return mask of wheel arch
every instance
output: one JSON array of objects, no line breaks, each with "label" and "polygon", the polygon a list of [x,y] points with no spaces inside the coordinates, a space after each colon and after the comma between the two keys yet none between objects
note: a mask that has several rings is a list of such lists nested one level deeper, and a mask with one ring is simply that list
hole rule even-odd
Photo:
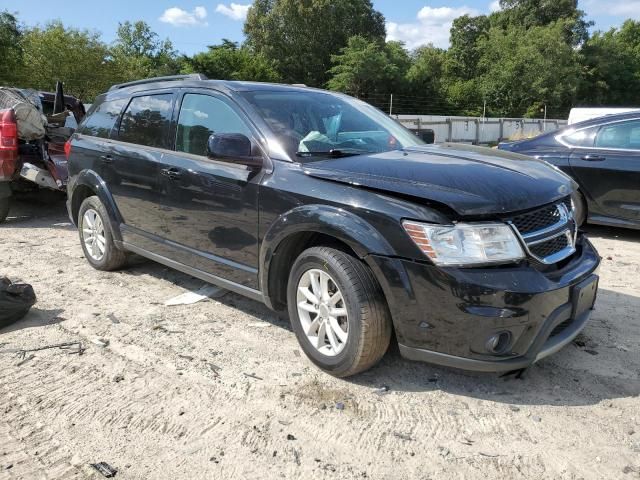
[{"label": "wheel arch", "polygon": [[122,241],[121,233],[119,226],[122,220],[119,212],[104,180],[95,172],[91,170],[85,170],[80,173],[74,181],[69,200],[70,214],[74,224],[78,225],[78,215],[80,207],[85,199],[94,195],[98,197],[105,207],[109,217],[110,226],[115,240],[119,242]]},{"label": "wheel arch", "polygon": [[315,246],[328,246],[342,250],[362,260],[370,253],[392,255],[392,247],[374,227],[356,215],[339,208],[321,205],[299,207],[279,217],[270,227],[263,238],[260,255],[260,283],[267,305],[277,311],[286,308],[286,298],[287,282],[291,266],[302,251]]}]

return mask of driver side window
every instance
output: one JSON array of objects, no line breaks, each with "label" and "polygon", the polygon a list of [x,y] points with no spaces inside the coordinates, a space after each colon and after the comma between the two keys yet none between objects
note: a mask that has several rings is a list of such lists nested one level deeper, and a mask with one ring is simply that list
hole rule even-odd
[{"label": "driver side window", "polygon": [[176,144],[176,151],[202,156],[207,156],[207,145],[209,136],[215,133],[242,133],[251,139],[251,131],[235,111],[224,101],[208,95],[198,94],[186,94],[183,99],[178,120]]}]

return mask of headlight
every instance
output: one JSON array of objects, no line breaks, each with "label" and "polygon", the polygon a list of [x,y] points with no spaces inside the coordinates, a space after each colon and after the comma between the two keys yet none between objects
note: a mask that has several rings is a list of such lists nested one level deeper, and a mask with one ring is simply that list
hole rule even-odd
[{"label": "headlight", "polygon": [[461,223],[454,225],[435,225],[404,221],[403,226],[405,230],[425,255],[438,265],[471,265],[497,263],[504,263],[524,258],[524,252],[513,230],[507,225],[503,223]]}]

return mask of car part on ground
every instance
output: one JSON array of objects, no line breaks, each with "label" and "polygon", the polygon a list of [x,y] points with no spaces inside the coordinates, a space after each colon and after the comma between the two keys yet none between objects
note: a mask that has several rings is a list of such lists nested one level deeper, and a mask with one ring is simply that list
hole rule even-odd
[{"label": "car part on ground", "polygon": [[19,283],[14,283],[6,277],[0,277],[0,328],[5,327],[22,319],[36,302],[36,295],[31,285]]},{"label": "car part on ground", "polygon": [[288,313],[302,349],[317,366],[336,376],[353,375],[374,365],[385,354],[393,329],[404,357],[474,370],[501,371],[526,367],[566,345],[584,328],[596,298],[600,257],[578,229],[575,220],[575,182],[545,162],[507,152],[457,144],[425,145],[422,140],[364,102],[336,93],[283,85],[202,80],[183,76],[122,85],[98,97],[88,118],[69,143],[69,217],[78,226],[84,255],[95,268],[107,270],[124,266],[125,252],[132,252]]}]

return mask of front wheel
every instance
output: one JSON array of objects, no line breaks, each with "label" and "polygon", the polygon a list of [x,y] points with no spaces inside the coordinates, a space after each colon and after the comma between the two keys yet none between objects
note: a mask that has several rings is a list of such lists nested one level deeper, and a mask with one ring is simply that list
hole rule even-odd
[{"label": "front wheel", "polygon": [[10,201],[9,197],[5,197],[7,198],[0,198],[0,223],[3,223],[6,219],[8,217],[10,205]]},{"label": "front wheel", "polygon": [[326,247],[313,247],[303,252],[294,263],[288,280],[288,309],[294,331],[304,352],[321,369],[334,376],[345,377],[364,371],[376,364],[388,349],[392,331],[390,315],[380,287],[369,268],[356,258],[342,251]]}]

